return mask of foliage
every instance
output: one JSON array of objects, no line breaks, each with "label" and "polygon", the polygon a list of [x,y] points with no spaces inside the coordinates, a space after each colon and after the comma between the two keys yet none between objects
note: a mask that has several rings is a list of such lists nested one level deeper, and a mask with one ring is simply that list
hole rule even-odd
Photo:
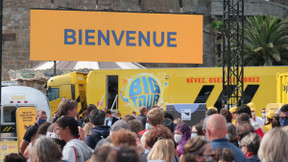
[{"label": "foliage", "polygon": [[277,17],[268,16],[264,17],[260,16],[255,16],[253,17],[247,17],[248,24],[250,25],[245,27],[244,44],[244,65],[254,66],[265,65],[271,66],[272,65],[288,65],[288,30],[287,19],[282,21]]}]

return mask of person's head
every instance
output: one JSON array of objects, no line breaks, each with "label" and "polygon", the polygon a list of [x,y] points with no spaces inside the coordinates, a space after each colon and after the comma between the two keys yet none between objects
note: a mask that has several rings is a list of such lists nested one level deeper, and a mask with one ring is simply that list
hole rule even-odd
[{"label": "person's head", "polygon": [[111,118],[112,116],[112,112],[109,110],[107,110],[105,114],[106,116],[106,118]]},{"label": "person's head", "polygon": [[191,137],[200,136],[204,136],[204,134],[202,130],[202,124],[200,123],[195,124],[192,128],[191,133]]},{"label": "person's head", "polygon": [[138,134],[138,132],[142,131],[144,126],[143,125],[141,121],[136,119],[132,120],[129,120],[128,123],[131,129],[131,131],[137,134]]},{"label": "person's head", "polygon": [[111,136],[114,132],[120,131],[118,130],[122,129],[131,130],[131,129],[129,125],[126,121],[122,120],[118,120],[111,126],[110,133],[110,138]]},{"label": "person's head", "polygon": [[190,162],[207,161],[211,161],[214,157],[215,159],[215,151],[213,151],[211,146],[209,142],[198,136],[199,137],[192,138],[187,141],[183,148],[184,152],[183,157],[181,160],[181,162]]},{"label": "person's head", "polygon": [[226,119],[227,123],[231,123],[232,121],[232,116],[228,109],[224,108],[220,110],[220,114],[224,116]]},{"label": "person's head", "polygon": [[93,104],[89,104],[87,108],[88,109],[84,111],[83,114],[83,119],[84,123],[88,123],[89,121],[89,114],[94,110],[98,108]]},{"label": "person's head", "polygon": [[229,109],[230,114],[231,112],[232,118],[232,119],[236,119],[236,113],[235,113],[237,109],[237,106],[235,106]]},{"label": "person's head", "polygon": [[68,99],[64,99],[66,100],[62,100],[58,106],[57,115],[57,117],[65,116],[67,115],[71,117],[77,118],[78,113],[77,108],[78,110],[78,103],[76,101]]},{"label": "person's head", "polygon": [[180,156],[181,153],[182,155],[184,144],[185,144],[187,140],[191,138],[191,130],[189,126],[187,124],[183,123],[184,124],[180,124],[175,127],[174,132],[174,140],[179,146],[177,150]]},{"label": "person's head", "polygon": [[259,159],[263,162],[280,161],[288,161],[288,155],[287,157],[288,148],[288,144],[287,146],[288,141],[288,137],[287,133],[280,128],[273,128],[265,134],[261,141],[260,146],[258,153],[258,155]]},{"label": "person's head", "polygon": [[121,113],[119,112],[115,112],[114,117],[118,119],[121,119]]},{"label": "person's head", "polygon": [[153,127],[149,129],[149,132],[147,132],[146,137],[146,146],[150,148],[152,148],[155,143],[158,139],[169,139],[173,140],[173,136],[170,130],[166,127],[160,126],[156,126],[158,127]]},{"label": "person's head", "polygon": [[140,114],[141,114],[146,116],[148,111],[147,107],[143,106],[142,107],[141,106],[139,110]]},{"label": "person's head", "polygon": [[238,115],[237,116],[236,126],[237,126],[242,123],[245,122],[250,122],[250,116],[249,115],[245,113],[242,113]]},{"label": "person's head", "polygon": [[227,133],[227,125],[226,120],[224,116],[219,114],[214,114],[210,116],[209,117],[207,120],[206,133],[207,134],[205,134],[208,140],[211,141],[214,139],[222,138],[226,138],[225,137]]},{"label": "person's head", "polygon": [[136,116],[136,112],[134,110],[131,115],[135,117]]},{"label": "person's head", "polygon": [[243,105],[239,107],[236,109],[236,114],[241,115],[239,114],[245,113],[249,115],[249,118],[253,117],[251,115],[251,111],[250,107],[246,105]]},{"label": "person's head", "polygon": [[78,136],[79,132],[78,131],[78,124],[76,120],[73,117],[66,116],[59,118],[56,122],[56,134],[59,136],[60,140],[64,140],[66,143],[70,140],[71,136],[72,138]]},{"label": "person's head", "polygon": [[262,118],[264,118],[265,120],[266,114],[266,108],[264,108],[261,110]]},{"label": "person's head", "polygon": [[45,111],[43,110],[39,110],[38,112],[37,110],[36,117],[36,122],[39,126],[40,125],[45,122],[47,121],[47,115]]},{"label": "person's head", "polygon": [[126,129],[121,128],[121,129],[115,132],[114,131],[110,137],[111,141],[116,147],[121,145],[122,144],[123,144],[136,148],[136,141],[137,137],[135,133],[130,131]]},{"label": "person's head", "polygon": [[279,118],[280,116],[279,121],[281,126],[287,126],[288,124],[288,104],[285,105],[280,108],[280,111]]},{"label": "person's head", "polygon": [[162,124],[164,120],[164,114],[163,110],[162,110],[159,108],[152,108],[154,109],[150,109],[147,114],[147,119],[148,123],[152,126],[162,125]]},{"label": "person's head", "polygon": [[137,119],[133,116],[128,114],[129,115],[126,115],[121,119],[124,120],[127,122],[130,120],[132,120]]},{"label": "person's head", "polygon": [[240,143],[241,150],[245,156],[249,153],[251,153],[255,155],[257,155],[258,150],[260,146],[261,138],[259,135],[253,132],[252,134],[252,132],[243,137]]},{"label": "person's head", "polygon": [[96,126],[103,125],[104,125],[105,117],[106,116],[104,111],[96,109],[92,111],[89,115],[89,119],[92,124]]},{"label": "person's head", "polygon": [[97,109],[96,105],[93,104],[89,104],[87,108],[88,113],[90,113],[92,110]]},{"label": "person's head", "polygon": [[164,114],[164,118],[169,120],[174,121],[174,118],[172,114],[168,112],[165,111]]},{"label": "person's head", "polygon": [[9,153],[11,154],[7,154],[4,159],[4,162],[25,162],[25,159],[20,155],[16,153]]},{"label": "person's head", "polygon": [[214,109],[208,109],[206,112],[206,116],[211,116],[209,115],[217,114],[217,111]]},{"label": "person's head", "polygon": [[251,131],[251,133],[254,132],[254,128],[253,127],[250,123],[251,122],[244,122],[240,124],[236,127],[236,135],[238,139],[238,141],[241,141],[243,137],[250,133]]},{"label": "person's head", "polygon": [[215,148],[216,156],[216,161],[219,162],[230,162],[234,161],[234,153],[228,148],[217,148],[216,150]]},{"label": "person's head", "polygon": [[[29,158],[31,162],[45,162],[60,161],[62,156],[62,153],[60,148],[52,139],[45,136],[39,136],[35,141],[32,148],[29,148]],[[74,118],[73,120],[75,121]]]},{"label": "person's head", "polygon": [[181,119],[182,118],[177,118],[175,119],[174,119],[173,123],[177,125],[184,123]]},{"label": "person's head", "polygon": [[92,153],[91,158],[89,161],[98,162],[105,162],[107,159],[110,152],[114,149],[112,144],[103,144],[105,145],[100,146]]},{"label": "person's head", "polygon": [[111,150],[106,161],[107,162],[141,162],[139,154],[137,152],[134,147],[130,147],[126,145],[122,145],[120,146],[115,148]]},{"label": "person's head", "polygon": [[147,157],[147,160],[165,160],[165,162],[173,162],[174,155],[175,151],[174,143],[173,140],[169,139],[159,139],[154,145],[150,152],[149,153]]},{"label": "person's head", "polygon": [[275,110],[269,110],[267,114],[265,112],[266,124],[270,124],[271,123],[273,119],[275,114]]},{"label": "person's head", "polygon": [[39,136],[37,135],[46,135],[48,127],[52,124],[49,122],[44,122],[44,123],[40,125],[37,131],[32,138],[32,140],[33,140]]},{"label": "person's head", "polygon": [[[228,130],[227,134],[229,139],[228,140],[229,142],[233,142],[237,140],[236,135],[236,128],[232,123],[228,123],[227,126]],[[227,139],[227,136],[226,137]]]}]

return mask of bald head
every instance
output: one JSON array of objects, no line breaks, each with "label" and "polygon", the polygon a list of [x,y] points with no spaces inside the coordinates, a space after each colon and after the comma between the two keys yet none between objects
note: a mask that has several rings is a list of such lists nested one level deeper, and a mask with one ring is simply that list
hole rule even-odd
[{"label": "bald head", "polygon": [[226,120],[224,116],[219,114],[214,114],[210,116],[207,121],[206,131],[206,135],[209,140],[210,141],[214,139],[221,138],[225,138],[225,137],[227,133],[227,125]]}]

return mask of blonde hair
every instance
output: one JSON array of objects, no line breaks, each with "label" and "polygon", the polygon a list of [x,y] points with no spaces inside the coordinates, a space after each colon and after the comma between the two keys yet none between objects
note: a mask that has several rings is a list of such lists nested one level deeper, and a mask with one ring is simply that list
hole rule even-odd
[{"label": "blonde hair", "polygon": [[147,160],[165,160],[167,162],[173,162],[175,149],[174,144],[174,142],[170,139],[159,139],[154,145],[148,155]]},{"label": "blonde hair", "polygon": [[273,129],[266,133],[262,139],[260,145],[260,147],[258,153],[259,158],[262,162],[279,161],[288,161],[288,156],[286,155],[288,151],[288,144],[287,146],[288,140],[288,133],[280,128],[273,128]]}]

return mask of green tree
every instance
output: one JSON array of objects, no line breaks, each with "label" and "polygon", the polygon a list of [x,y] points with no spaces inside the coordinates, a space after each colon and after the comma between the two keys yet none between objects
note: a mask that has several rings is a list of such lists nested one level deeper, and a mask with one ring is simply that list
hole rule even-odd
[{"label": "green tree", "polygon": [[255,16],[253,17],[247,17],[248,24],[250,25],[245,27],[244,52],[244,65],[255,66],[264,65],[268,66],[275,65],[288,65],[288,30],[287,19],[282,21],[277,17],[268,16],[264,17],[260,16]]}]

